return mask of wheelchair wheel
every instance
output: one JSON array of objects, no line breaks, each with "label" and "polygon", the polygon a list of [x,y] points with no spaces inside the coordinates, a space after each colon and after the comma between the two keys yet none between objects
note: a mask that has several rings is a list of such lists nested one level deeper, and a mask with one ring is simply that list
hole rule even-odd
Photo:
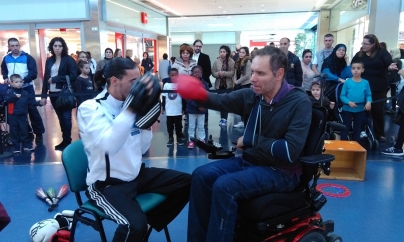
[{"label": "wheelchair wheel", "polygon": [[8,147],[12,145],[11,138],[10,140],[10,136],[7,132],[7,134],[4,134],[2,138],[2,139],[4,146]]},{"label": "wheelchair wheel", "polygon": [[367,150],[371,150],[372,148],[372,142],[369,137],[363,137],[362,139],[361,137],[360,144],[360,145]]},{"label": "wheelchair wheel", "polygon": [[378,140],[374,139],[372,143],[372,148],[373,150],[377,150],[379,146],[379,144]]},{"label": "wheelchair wheel", "polygon": [[329,234],[328,236],[327,234],[326,242],[342,242],[342,239],[339,235],[335,234]]},{"label": "wheelchair wheel", "polygon": [[304,235],[298,242],[327,242],[322,233],[318,231],[310,231],[310,232]]}]

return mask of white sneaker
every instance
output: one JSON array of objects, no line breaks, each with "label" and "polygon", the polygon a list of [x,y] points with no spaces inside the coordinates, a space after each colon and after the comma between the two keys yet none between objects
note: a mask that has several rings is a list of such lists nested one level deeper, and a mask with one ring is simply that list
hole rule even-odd
[{"label": "white sneaker", "polygon": [[361,131],[360,135],[360,139],[361,138],[367,137],[367,135],[365,131]]},{"label": "white sneaker", "polygon": [[227,120],[222,118],[219,122],[219,126],[227,126]]},{"label": "white sneaker", "polygon": [[244,123],[240,121],[241,122],[239,122],[233,126],[235,127],[233,128],[244,128]]}]

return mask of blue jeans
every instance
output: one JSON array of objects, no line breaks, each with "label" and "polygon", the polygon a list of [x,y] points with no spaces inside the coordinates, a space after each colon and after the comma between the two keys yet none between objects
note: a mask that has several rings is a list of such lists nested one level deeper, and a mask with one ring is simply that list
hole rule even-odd
[{"label": "blue jeans", "polygon": [[61,128],[63,141],[71,142],[72,118],[72,109],[63,109],[63,110],[55,108],[55,104],[57,97],[50,97],[50,99],[52,106],[53,106],[59,120],[60,128]]},{"label": "blue jeans", "polygon": [[199,167],[193,172],[192,177],[188,219],[188,231],[187,242],[206,241],[233,241],[234,232],[236,221],[238,206],[237,200],[253,198],[265,194],[273,192],[286,192],[291,191],[298,185],[298,179],[295,174],[290,178],[282,172],[269,166],[255,166],[244,160],[240,157],[235,157],[224,160],[215,161]]},{"label": "blue jeans", "polygon": [[[32,128],[33,133],[37,134],[41,134],[45,132],[45,130],[42,119],[36,106],[28,105],[28,112]],[[31,95],[35,95],[35,93],[34,89],[32,85],[30,85],[25,87],[22,89],[26,91]]]}]

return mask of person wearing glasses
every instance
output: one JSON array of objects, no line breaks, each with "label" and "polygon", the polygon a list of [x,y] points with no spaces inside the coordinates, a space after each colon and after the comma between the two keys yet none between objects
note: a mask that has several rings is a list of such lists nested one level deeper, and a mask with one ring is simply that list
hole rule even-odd
[{"label": "person wearing glasses", "polygon": [[197,65],[201,66],[203,71],[202,79],[203,78],[207,84],[208,82],[209,88],[213,86],[210,80],[210,77],[212,73],[211,68],[211,61],[209,55],[202,53],[202,49],[203,45],[202,40],[198,39],[194,41],[193,46],[194,52],[192,58],[196,61]]},{"label": "person wearing glasses", "polygon": [[373,127],[375,136],[381,143],[386,141],[384,129],[384,106],[385,102],[377,102],[378,99],[386,98],[388,88],[387,71],[397,70],[397,65],[394,63],[390,54],[386,49],[382,48],[378,39],[375,35],[369,34],[364,36],[361,49],[355,55],[352,60],[352,62],[362,62],[364,65],[364,71],[362,74],[362,78],[368,80],[372,94],[373,103],[372,104],[371,114],[373,121]]}]

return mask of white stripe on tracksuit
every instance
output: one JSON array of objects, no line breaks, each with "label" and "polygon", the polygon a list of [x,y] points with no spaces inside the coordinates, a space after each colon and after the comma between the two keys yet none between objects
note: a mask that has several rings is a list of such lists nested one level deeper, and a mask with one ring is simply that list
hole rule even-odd
[{"label": "white stripe on tracksuit", "polygon": [[92,200],[96,202],[97,206],[98,206],[104,210],[104,212],[120,225],[127,225],[128,229],[127,237],[125,240],[126,242],[130,232],[130,225],[128,220],[108,202],[101,192],[99,191],[95,188],[95,184],[90,184],[92,185],[88,186],[88,191],[90,196]]}]

